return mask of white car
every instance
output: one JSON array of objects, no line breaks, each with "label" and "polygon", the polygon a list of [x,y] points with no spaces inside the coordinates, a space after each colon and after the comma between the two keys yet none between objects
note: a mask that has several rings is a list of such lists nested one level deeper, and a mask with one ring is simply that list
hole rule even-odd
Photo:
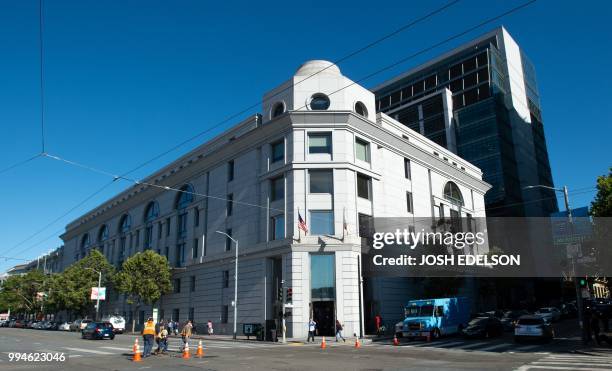
[{"label": "white car", "polygon": [[561,316],[561,312],[557,308],[553,307],[544,307],[539,309],[534,313],[538,316],[549,322],[554,322],[560,320]]},{"label": "white car", "polygon": [[118,333],[123,333],[125,330],[126,321],[125,320],[122,316],[114,315],[110,316],[106,316],[102,318],[102,322],[109,322],[112,324],[113,328],[113,332]]},{"label": "white car", "polygon": [[404,321],[401,321],[395,324],[395,336],[399,338],[403,336]]},{"label": "white car", "polygon": [[63,331],[70,331],[70,323],[66,322],[63,322],[58,326],[58,330]]}]

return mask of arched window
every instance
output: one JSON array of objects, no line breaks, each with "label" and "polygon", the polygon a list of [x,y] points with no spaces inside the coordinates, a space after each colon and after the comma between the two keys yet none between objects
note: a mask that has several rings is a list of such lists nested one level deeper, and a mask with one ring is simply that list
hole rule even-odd
[{"label": "arched window", "polygon": [[90,246],[90,238],[88,233],[84,235],[81,240],[81,248],[84,249],[85,249]]},{"label": "arched window", "polygon": [[447,182],[444,188],[444,198],[454,203],[457,203],[464,207],[464,201],[460,190],[458,186],[453,182],[448,181],[450,182]]},{"label": "arched window", "polygon": [[159,215],[159,207],[157,203],[158,202],[152,201],[147,206],[145,210],[145,214],[144,218],[145,222],[150,222],[157,218]]},{"label": "arched window", "polygon": [[185,208],[190,204],[193,202],[194,196],[193,198],[193,193],[194,191],[192,186],[188,184],[180,188],[180,192],[176,199],[175,208],[177,209],[181,209]]},{"label": "arched window", "polygon": [[105,224],[101,226],[99,231],[98,234],[98,241],[99,243],[103,242],[107,240],[109,235],[108,228],[106,224]]},{"label": "arched window", "polygon": [[119,233],[123,233],[121,234],[128,232],[131,228],[131,218],[129,214],[125,214],[121,217],[119,227]]},{"label": "arched window", "polygon": [[355,103],[355,111],[357,114],[367,118],[368,116],[368,112],[366,107],[364,103],[360,101],[359,101]]},{"label": "arched window", "polygon": [[274,118],[279,116],[283,114],[285,111],[284,103],[282,102],[277,102],[273,107],[271,115],[271,118]]}]

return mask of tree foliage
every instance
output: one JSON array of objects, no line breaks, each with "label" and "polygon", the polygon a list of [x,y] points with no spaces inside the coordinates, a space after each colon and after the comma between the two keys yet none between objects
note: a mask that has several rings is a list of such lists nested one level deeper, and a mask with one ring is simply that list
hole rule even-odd
[{"label": "tree foliage", "polygon": [[38,270],[33,270],[25,274],[10,276],[4,281],[0,290],[0,309],[3,311],[10,309],[12,313],[34,313],[40,309],[40,302],[37,297],[37,293],[47,291],[49,283],[42,271]]},{"label": "tree foliage", "polygon": [[80,315],[85,315],[93,310],[94,303],[90,298],[91,288],[98,285],[98,272],[102,272],[102,287],[107,287],[113,283],[115,273],[114,268],[107,260],[104,255],[94,248],[86,257],[76,262],[66,269],[63,273],[53,276],[49,293],[48,302],[58,310],[67,310]]},{"label": "tree foliage", "polygon": [[612,168],[610,168],[608,175],[603,175],[598,177],[597,182],[597,194],[594,201],[591,204],[591,214],[596,217],[612,217]]},{"label": "tree foliage", "polygon": [[130,257],[123,263],[121,271],[116,274],[115,279],[115,286],[118,291],[127,294],[127,299],[128,303],[138,306],[145,304],[151,305],[157,301],[162,295],[171,291],[171,278],[170,267],[166,258],[150,250],[146,250]]}]

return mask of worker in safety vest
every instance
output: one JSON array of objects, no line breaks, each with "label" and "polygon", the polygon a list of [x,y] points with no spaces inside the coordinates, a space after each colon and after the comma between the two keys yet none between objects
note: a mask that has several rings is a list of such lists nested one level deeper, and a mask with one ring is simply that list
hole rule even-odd
[{"label": "worker in safety vest", "polygon": [[154,339],[156,335],[155,326],[155,322],[154,324],[153,318],[149,317],[147,321],[144,325],[143,331],[142,331],[144,347],[143,357],[147,357],[151,355]]}]

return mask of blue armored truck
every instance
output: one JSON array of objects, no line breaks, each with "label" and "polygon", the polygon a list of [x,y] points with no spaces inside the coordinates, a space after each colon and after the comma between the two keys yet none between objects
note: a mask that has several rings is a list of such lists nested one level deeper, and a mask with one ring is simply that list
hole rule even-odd
[{"label": "blue armored truck", "polygon": [[464,297],[457,297],[453,298],[443,298],[419,300],[412,300],[408,302],[405,308],[405,316],[402,333],[403,337],[410,338],[430,338],[434,340],[446,335],[458,333],[469,322],[471,310],[470,301]]}]

